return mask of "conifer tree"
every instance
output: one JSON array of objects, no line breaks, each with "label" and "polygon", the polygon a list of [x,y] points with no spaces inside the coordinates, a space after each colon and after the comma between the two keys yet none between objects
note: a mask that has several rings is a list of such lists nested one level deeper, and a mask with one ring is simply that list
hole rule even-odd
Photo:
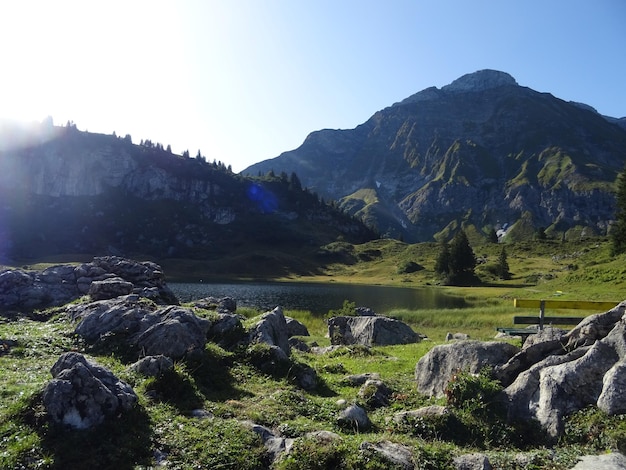
[{"label": "conifer tree", "polygon": [[450,243],[450,254],[449,267],[450,279],[452,283],[468,280],[474,276],[474,271],[476,264],[476,257],[469,243],[467,236],[463,230],[459,230]]},{"label": "conifer tree", "polygon": [[509,271],[509,267],[507,258],[507,254],[504,245],[498,258],[497,267],[497,274],[502,280],[510,279],[511,275]]}]

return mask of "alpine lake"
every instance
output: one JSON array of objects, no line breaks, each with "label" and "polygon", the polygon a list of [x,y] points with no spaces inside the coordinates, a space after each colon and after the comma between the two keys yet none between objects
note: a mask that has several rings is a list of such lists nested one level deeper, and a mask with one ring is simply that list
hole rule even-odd
[{"label": "alpine lake", "polygon": [[357,307],[368,307],[380,314],[385,314],[398,309],[414,310],[425,309],[453,309],[464,308],[468,306],[464,298],[450,295],[440,289],[433,287],[390,287],[392,286],[316,283],[259,282],[221,283],[196,283],[175,282],[167,284],[183,303],[207,297],[232,297],[239,307],[248,307],[267,311],[279,306],[286,310],[298,310],[309,311],[315,315],[325,315],[331,310],[340,309],[345,301],[353,302]]}]

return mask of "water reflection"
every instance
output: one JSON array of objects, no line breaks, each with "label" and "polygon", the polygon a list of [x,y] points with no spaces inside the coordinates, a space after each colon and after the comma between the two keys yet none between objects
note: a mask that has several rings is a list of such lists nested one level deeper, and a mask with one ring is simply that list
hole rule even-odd
[{"label": "water reflection", "polygon": [[412,288],[343,284],[270,283],[223,283],[219,284],[189,283],[167,283],[182,302],[186,302],[209,296],[234,298],[239,306],[251,307],[264,310],[270,310],[277,306],[293,310],[308,310],[315,314],[324,314],[342,307],[344,300],[352,301],[358,306],[370,307],[379,314],[386,314],[395,309],[406,309],[411,310],[435,308],[463,308],[467,306],[463,298],[448,295],[440,289],[425,287]]}]

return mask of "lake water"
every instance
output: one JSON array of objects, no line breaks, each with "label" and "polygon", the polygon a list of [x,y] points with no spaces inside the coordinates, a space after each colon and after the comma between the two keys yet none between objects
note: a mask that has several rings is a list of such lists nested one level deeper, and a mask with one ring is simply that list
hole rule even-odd
[{"label": "lake water", "polygon": [[326,314],[330,310],[341,309],[345,299],[359,306],[369,307],[379,314],[386,314],[395,309],[407,309],[412,310],[434,308],[463,308],[468,306],[463,298],[448,295],[440,289],[425,287],[408,288],[365,285],[337,284],[269,283],[167,283],[182,303],[206,297],[231,297],[236,300],[238,306],[269,310],[279,306],[287,310],[308,310],[315,314]]}]

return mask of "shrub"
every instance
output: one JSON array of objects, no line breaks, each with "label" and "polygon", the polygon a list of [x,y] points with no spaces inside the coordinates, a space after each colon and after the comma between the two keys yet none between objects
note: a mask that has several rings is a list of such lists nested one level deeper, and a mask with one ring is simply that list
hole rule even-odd
[{"label": "shrub", "polygon": [[424,269],[424,267],[413,261],[404,261],[398,266],[397,271],[398,274],[408,274],[420,271]]},{"label": "shrub", "polygon": [[462,371],[454,375],[447,385],[445,392],[446,399],[449,406],[459,409],[470,409],[476,411],[486,411],[497,393],[502,390],[501,384],[496,380],[492,379],[490,368],[483,368],[477,375]]},{"label": "shrub", "polygon": [[348,300],[344,300],[341,308],[336,310],[329,310],[328,317],[343,316],[355,316],[356,312],[356,303]]}]

